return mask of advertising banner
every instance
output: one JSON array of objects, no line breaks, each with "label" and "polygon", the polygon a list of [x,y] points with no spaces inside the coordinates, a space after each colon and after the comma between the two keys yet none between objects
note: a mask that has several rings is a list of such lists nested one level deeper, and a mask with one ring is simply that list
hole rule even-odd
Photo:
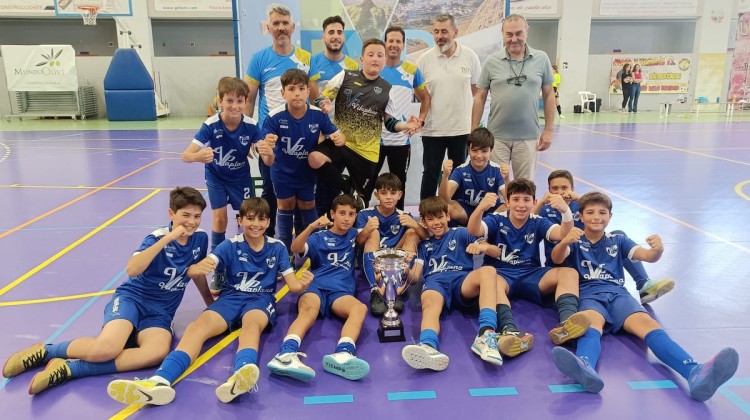
[{"label": "advertising banner", "polygon": [[610,73],[610,93],[622,93],[621,81],[618,76],[625,64],[631,64],[631,68],[636,64],[640,64],[644,80],[641,84],[641,93],[687,93],[692,65],[692,59],[690,55],[667,54],[650,56],[638,55],[626,55],[613,58]]},{"label": "advertising banner", "polygon": [[75,51],[71,45],[1,45],[1,49],[5,69],[8,91],[76,91],[78,87],[78,81],[75,63]]}]

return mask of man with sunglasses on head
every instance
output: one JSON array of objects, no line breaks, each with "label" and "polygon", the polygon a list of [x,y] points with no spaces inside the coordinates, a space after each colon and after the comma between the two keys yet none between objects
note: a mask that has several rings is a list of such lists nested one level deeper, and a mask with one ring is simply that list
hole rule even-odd
[{"label": "man with sunglasses on head", "polygon": [[[501,28],[505,48],[489,56],[482,69],[478,82],[472,110],[472,130],[478,127],[483,113],[488,91],[490,92],[491,102],[487,126],[496,139],[491,158],[497,164],[505,163],[511,165],[514,179],[519,178],[533,179],[537,164],[538,152],[546,150],[551,146],[556,110],[553,86],[554,78],[550,60],[545,52],[531,48],[526,42],[529,27],[525,18],[517,14],[511,14],[504,19]],[[537,108],[540,90],[543,98],[545,124],[541,133]]]}]

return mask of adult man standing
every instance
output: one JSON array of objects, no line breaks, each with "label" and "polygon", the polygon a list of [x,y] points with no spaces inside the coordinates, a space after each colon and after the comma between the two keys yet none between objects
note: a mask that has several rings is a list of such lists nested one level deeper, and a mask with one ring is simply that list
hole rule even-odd
[{"label": "adult man standing", "polygon": [[[402,61],[401,55],[405,47],[405,31],[401,28],[394,25],[386,29],[384,37],[386,49],[386,65],[380,76],[392,85],[390,95],[394,103],[396,113],[395,118],[405,121],[410,113],[412,99],[415,95],[420,102],[419,120],[421,124],[425,119],[430,107],[431,99],[426,87],[422,74],[416,64],[406,61]],[[380,155],[375,174],[379,174],[387,157],[389,171],[398,177],[406,189],[406,177],[410,159],[411,147],[410,136],[403,132],[393,133],[383,128],[381,135]],[[396,204],[399,210],[404,210],[404,195]]]},{"label": "adult man standing", "polygon": [[[310,99],[320,98],[320,92],[324,91],[330,79],[343,70],[357,71],[359,67],[359,62],[343,53],[342,49],[346,40],[345,31],[345,24],[342,18],[337,15],[326,18],[323,22],[322,27],[323,31],[322,38],[325,50],[313,56],[311,60],[310,75]],[[332,200],[342,192],[334,186],[324,182],[316,184],[315,198],[318,215],[329,214]],[[341,165],[336,168],[341,172],[345,168]]]},{"label": "adult man standing", "polygon": [[[495,146],[490,160],[499,163],[511,164],[514,178],[525,178],[533,180],[537,164],[538,152],[548,149],[551,144],[556,110],[553,86],[554,78],[550,61],[546,53],[532,48],[526,44],[528,25],[524,17],[513,13],[505,18],[501,26],[505,48],[489,56],[481,72],[474,101],[472,113],[472,128],[477,128],[481,119],[488,91],[491,95],[491,103],[487,127],[495,137]],[[544,104],[545,126],[541,133],[537,109],[540,89]]]},{"label": "adult man standing", "polygon": [[441,13],[435,19],[433,30],[433,37],[436,45],[424,53],[417,61],[418,68],[422,71],[431,101],[422,132],[423,154],[423,175],[420,193],[420,199],[436,195],[443,160],[447,149],[448,158],[456,162],[464,162],[466,158],[467,139],[471,129],[472,100],[481,69],[481,64],[476,53],[468,47],[460,45],[455,39],[459,33],[453,16],[447,13]]},{"label": "adult man standing", "polygon": [[[269,111],[285,103],[281,93],[280,77],[287,69],[296,68],[308,72],[310,68],[311,53],[293,46],[291,38],[295,25],[292,20],[291,12],[286,6],[278,4],[270,4],[267,13],[268,19],[267,28],[272,37],[272,45],[255,53],[250,61],[245,78],[248,84],[249,90],[245,111],[246,115],[253,116],[256,96],[259,96],[258,126],[262,128],[263,122]],[[268,203],[271,209],[270,220],[271,222],[266,235],[274,236],[277,202],[271,179],[269,167],[259,160],[259,167],[263,181],[262,196]]]}]

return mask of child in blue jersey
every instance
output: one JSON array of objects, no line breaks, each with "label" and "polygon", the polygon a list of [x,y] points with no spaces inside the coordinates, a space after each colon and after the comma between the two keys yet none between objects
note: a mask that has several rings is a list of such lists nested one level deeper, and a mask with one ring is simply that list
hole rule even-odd
[{"label": "child in blue jersey", "polygon": [[[561,344],[582,335],[591,323],[588,317],[578,311],[578,279],[574,269],[563,267],[541,267],[539,246],[542,239],[561,240],[573,226],[573,216],[568,206],[560,196],[551,197],[551,205],[562,213],[562,223],[558,225],[531,213],[535,202],[536,187],[533,181],[521,178],[512,181],[506,186],[508,210],[501,213],[493,213],[482,217],[484,212],[496,206],[498,198],[495,193],[487,193],[471,215],[467,227],[470,233],[484,238],[493,246],[486,251],[484,264],[495,268],[498,274],[507,284],[506,292],[511,299],[520,298],[542,305],[544,296],[554,295],[560,323],[550,331],[549,336],[553,344]],[[523,337],[529,334],[517,330],[512,321],[505,321],[509,326],[507,333]],[[497,309],[499,319],[507,318],[510,308],[499,302]],[[501,334],[506,334],[504,326]]]},{"label": "child in blue jersey", "polygon": [[652,235],[645,239],[650,249],[642,248],[625,235],[607,233],[605,230],[611,218],[612,201],[605,194],[591,191],[580,198],[579,207],[584,230],[573,228],[552,251],[553,262],[562,263],[569,255],[575,262],[580,279],[580,307],[592,320],[591,326],[578,341],[575,354],[561,347],[553,348],[553,360],[562,373],[580,383],[587,392],[599,393],[605,384],[595,369],[601,352],[601,337],[604,332],[614,333],[623,330],[643,340],[656,357],[687,380],[690,397],[700,401],[708,400],[719,387],[733,376],[738,366],[739,356],[734,348],[723,348],[712,360],[699,365],[689,354],[670,338],[664,330],[623,286],[625,280],[623,266],[624,259],[655,262],[660,259],[664,250],[661,238],[657,235]]},{"label": "child in blue jersey", "polygon": [[126,404],[141,403],[156,405],[169,404],[175,397],[175,391],[172,386],[177,378],[184,373],[199,354],[205,341],[226,331],[241,327],[233,374],[214,391],[221,402],[228,403],[240,395],[252,390],[259,376],[257,363],[260,335],[265,329],[273,326],[276,320],[275,300],[276,278],[278,274],[282,275],[290,290],[297,293],[305,290],[312,280],[313,274],[304,269],[298,278],[290,264],[286,248],[281,242],[265,236],[269,221],[270,208],[263,198],[251,198],[244,201],[240,208],[240,224],[244,232],[218,245],[210,255],[199,263],[196,268],[205,275],[221,263],[226,267],[227,276],[220,296],[194,321],[189,324],[176,349],[170,353],[153,376],[144,380],[116,380],[109,383],[107,391],[111,398]]},{"label": "child in blue jersey", "polygon": [[[380,201],[378,205],[360,211],[357,216],[356,227],[361,230],[357,240],[358,246],[363,246],[363,270],[371,288],[370,311],[374,316],[379,317],[383,315],[387,308],[383,298],[384,286],[378,287],[373,263],[374,257],[373,252],[382,248],[394,248],[406,250],[411,256],[416,255],[417,247],[420,238],[426,239],[429,235],[426,229],[422,226],[408,213],[398,209],[397,206],[403,196],[404,188],[399,178],[394,173],[385,173],[378,176],[375,182],[375,197]],[[402,298],[397,295],[393,308],[398,312],[403,311],[404,306]],[[367,238],[373,238],[370,243],[366,243]],[[402,293],[405,287],[397,292]]]},{"label": "child in blue jersey", "polygon": [[289,249],[292,241],[292,231],[294,224],[295,207],[299,209],[303,220],[301,226],[308,226],[317,220],[318,216],[315,207],[315,192],[316,176],[308,163],[308,155],[318,143],[321,133],[336,142],[345,140],[343,136],[333,124],[328,116],[316,107],[308,105],[309,90],[308,89],[309,77],[304,71],[297,69],[289,69],[281,76],[282,92],[286,104],[271,111],[264,121],[262,134],[276,141],[274,149],[275,161],[271,169],[271,176],[277,201],[276,226],[277,236]]},{"label": "child in blue jersey", "polygon": [[[331,214],[332,223],[325,214],[317,220],[296,237],[292,245],[292,251],[310,258],[310,267],[315,276],[315,282],[299,297],[297,317],[290,326],[278,353],[267,365],[271,373],[304,381],[313,380],[316,374],[314,370],[301,362],[299,356],[307,357],[298,350],[306,333],[313,325],[319,314],[324,317],[332,314],[345,320],[340,337],[334,352],[323,357],[323,370],[350,380],[360,380],[369,373],[369,364],[356,356],[356,345],[368,308],[355,297],[355,280],[353,276],[353,270],[356,240],[359,231],[354,226],[358,208],[354,197],[350,195],[340,195],[333,200]],[[315,231],[330,226],[328,230]]]},{"label": "child in blue jersey", "polygon": [[[258,152],[267,165],[272,165],[274,158],[272,137],[265,141],[260,141],[260,131],[253,119],[243,114],[248,91],[247,84],[236,77],[223,77],[218,84],[219,103],[221,112],[208,118],[203,124],[191,143],[182,154],[183,161],[189,163],[196,162],[205,163],[205,179],[212,211],[212,222],[211,245],[212,250],[225,239],[225,234],[228,223],[227,204],[231,204],[234,210],[238,210],[243,200],[255,196],[253,183],[247,158],[251,154],[251,149],[255,144]],[[220,289],[223,278],[223,267],[219,266],[212,280],[211,289],[215,292]]]},{"label": "child in blue jersey", "polygon": [[127,263],[126,269],[129,279],[117,288],[111,301],[105,308],[104,324],[97,337],[85,337],[54,344],[37,344],[11,355],[3,367],[3,375],[8,379],[47,362],[46,369],[33,377],[28,392],[33,395],[70,379],[142,369],[159,363],[169,351],[172,337],[171,323],[177,308],[182,300],[187,283],[192,278],[207,305],[213,301],[204,276],[195,269],[195,264],[205,257],[208,247],[208,235],[199,228],[202,212],[207,204],[198,191],[188,186],[171,190],[168,214],[171,224],[149,234]]},{"label": "child in blue jersey", "polygon": [[[566,170],[554,170],[548,177],[548,186],[549,190],[542,199],[538,201],[534,209],[534,213],[547,218],[554,223],[561,223],[561,213],[548,204],[552,195],[561,195],[571,209],[574,219],[574,226],[583,230],[583,224],[580,220],[578,206],[579,195],[574,190],[574,182],[572,174]],[[672,290],[675,285],[674,279],[667,278],[659,281],[650,279],[642,262],[627,259],[623,262],[625,270],[632,276],[638,290],[642,304],[650,303]],[[545,265],[550,267],[554,265],[551,259],[551,253],[556,243],[549,241],[545,239]],[[575,268],[570,261],[566,260],[563,265]],[[625,234],[621,231],[614,231],[612,233]]]},{"label": "child in blue jersey", "polygon": [[422,311],[421,332],[418,344],[407,345],[402,350],[402,356],[408,365],[416,369],[427,369],[441,371],[447,368],[450,358],[439,351],[440,316],[443,309],[462,308],[479,305],[479,331],[470,349],[484,361],[496,365],[502,365],[502,358],[498,350],[497,333],[497,322],[495,309],[497,285],[496,275],[492,267],[483,267],[473,271],[473,257],[467,250],[477,238],[469,234],[466,228],[448,228],[449,218],[447,203],[439,197],[427,197],[420,202],[419,211],[423,222],[432,237],[419,243],[418,253],[413,266],[409,271],[409,281],[416,282],[424,270],[424,282],[421,295]]},{"label": "child in blue jersey", "polygon": [[449,204],[450,218],[461,226],[465,226],[469,217],[486,193],[491,192],[504,197],[505,186],[510,180],[510,166],[504,163],[500,165],[490,161],[490,155],[495,143],[494,137],[488,129],[480,127],[471,132],[468,137],[469,159],[454,170],[452,160],[446,160],[443,165],[443,174],[439,189],[439,196]]}]

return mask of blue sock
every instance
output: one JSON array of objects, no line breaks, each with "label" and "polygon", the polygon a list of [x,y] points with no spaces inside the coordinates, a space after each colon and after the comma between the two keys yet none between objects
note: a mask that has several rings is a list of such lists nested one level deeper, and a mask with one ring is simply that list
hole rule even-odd
[{"label": "blue sock", "polygon": [[[626,271],[631,275],[634,280],[636,284],[637,289],[641,290],[641,288],[649,279],[648,275],[645,269],[644,264],[640,261],[632,261],[626,258],[623,262],[623,265]],[[624,235],[626,236],[624,232],[619,230],[615,230],[610,233]]]},{"label": "blue sock", "polygon": [[258,358],[258,350],[250,348],[246,348],[241,350],[236,354],[234,368],[235,373],[242,367],[247,364],[257,364]]},{"label": "blue sock", "polygon": [[478,320],[479,326],[479,336],[483,335],[485,330],[490,329],[496,332],[497,328],[497,314],[495,310],[488,308],[481,308],[479,314]]},{"label": "blue sock", "polygon": [[580,358],[588,362],[591,367],[595,369],[601,353],[601,333],[593,328],[588,328],[583,336],[577,339],[577,344],[576,355]]},{"label": "blue sock", "polygon": [[647,334],[644,341],[660,361],[662,361],[686,379],[688,379],[690,373],[693,368],[698,365],[686,351],[670,338],[666,332],[662,329],[657,329]]},{"label": "blue sock", "polygon": [[66,361],[71,371],[71,375],[73,378],[77,378],[102,375],[116,373],[117,369],[114,360],[98,363],[87,362],[82,360],[75,360],[71,361]]},{"label": "blue sock", "polygon": [[66,341],[54,344],[46,344],[45,347],[47,351],[47,354],[44,361],[47,362],[54,358],[61,358],[66,359],[68,358],[67,351],[69,344],[72,342],[70,341]]},{"label": "blue sock", "polygon": [[276,231],[278,239],[282,241],[286,246],[288,251],[290,249],[292,241],[292,231],[294,220],[294,210],[284,210],[278,209],[276,215]]},{"label": "blue sock", "polygon": [[356,348],[355,344],[349,341],[340,341],[337,345],[336,350],[335,348],[335,353],[344,352],[346,352],[356,356]]},{"label": "blue sock", "polygon": [[[216,232],[212,231],[211,234],[211,252],[213,252],[218,245],[225,240],[225,232]],[[215,271],[223,271],[223,265],[222,267],[220,263],[215,269]]]},{"label": "blue sock", "polygon": [[281,354],[292,353],[298,352],[301,341],[296,335],[288,335],[284,340],[281,345],[279,353]]},{"label": "blue sock", "polygon": [[294,231],[295,235],[297,235],[302,232],[307,225],[304,223],[303,212],[303,211],[298,208],[295,208],[294,213]]},{"label": "blue sock", "polygon": [[296,231],[296,234],[300,234],[303,229],[311,224],[316,221],[318,217],[317,210],[314,208],[306,210],[299,210],[302,216],[302,220],[303,224],[302,230]]},{"label": "blue sock", "polygon": [[562,295],[557,299],[556,304],[560,323],[561,322],[566,321],[569,317],[577,312],[579,307],[579,298],[573,294],[567,293]]},{"label": "blue sock", "polygon": [[437,350],[439,349],[439,339],[438,334],[436,331],[429,329],[423,329],[420,334],[420,340],[419,338],[420,343],[426,344],[432,347]]},{"label": "blue sock", "polygon": [[171,384],[188,368],[191,362],[188,354],[179,350],[175,350],[170,352],[154,375],[164,378]]},{"label": "blue sock", "polygon": [[376,280],[375,271],[373,265],[374,260],[374,256],[373,252],[363,252],[363,271],[367,280],[370,285],[370,288],[376,287]]}]

